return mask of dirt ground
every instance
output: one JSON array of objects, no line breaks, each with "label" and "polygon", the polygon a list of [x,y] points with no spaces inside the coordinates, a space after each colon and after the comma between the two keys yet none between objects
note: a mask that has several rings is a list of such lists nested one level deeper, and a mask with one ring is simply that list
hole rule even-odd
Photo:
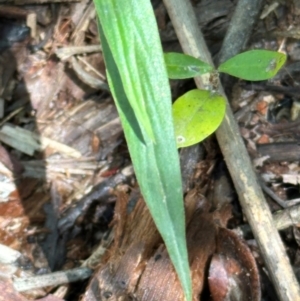
[{"label": "dirt ground", "polygon": [[[107,83],[93,3],[88,0],[77,1],[67,0],[0,0],[0,286],[2,290],[1,300],[25,301],[30,300],[59,301],[134,300],[138,301],[183,300],[181,288],[164,246],[139,192],[119,119]],[[222,81],[261,187],[265,195],[296,276],[300,278],[300,189],[300,100],[300,42],[300,5],[298,1],[271,1],[264,0],[245,49],[266,49],[285,52],[288,57],[285,67],[271,81],[247,82],[226,77]],[[274,301],[279,300],[263,260],[261,252],[244,215],[216,138],[213,134],[201,144],[180,150],[187,222],[187,241],[193,282],[194,300],[211,301],[257,300]],[[213,57],[216,61],[237,2],[233,0],[192,0],[198,22]],[[181,52],[181,48],[163,3],[159,0],[152,0],[163,45],[165,51]],[[195,86],[192,80],[170,81],[173,100]]]}]

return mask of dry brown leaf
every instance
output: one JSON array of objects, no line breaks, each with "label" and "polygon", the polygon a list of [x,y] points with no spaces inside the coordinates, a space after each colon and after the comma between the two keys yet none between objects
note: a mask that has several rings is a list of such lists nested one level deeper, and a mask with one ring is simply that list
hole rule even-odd
[{"label": "dry brown leaf", "polygon": [[220,228],[219,230],[217,242],[217,252],[213,257],[209,271],[209,284],[211,296],[213,301],[259,301],[261,292],[260,287],[259,276],[255,261],[253,256],[247,245],[234,233],[228,229]]}]

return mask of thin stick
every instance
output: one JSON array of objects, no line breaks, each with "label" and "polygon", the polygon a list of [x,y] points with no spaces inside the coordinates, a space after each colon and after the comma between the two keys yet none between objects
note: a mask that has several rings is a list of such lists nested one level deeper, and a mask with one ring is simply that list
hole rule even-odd
[{"label": "thin stick", "polygon": [[55,54],[63,61],[74,55],[87,53],[100,52],[101,50],[101,46],[99,45],[89,45],[85,46],[72,46],[59,48],[55,50]]},{"label": "thin stick", "polygon": [[[291,301],[300,300],[300,289],[287,256],[285,252],[283,244],[273,222],[271,213],[268,207],[261,189],[257,182],[250,159],[242,139],[240,135],[238,126],[235,120],[225,95],[227,103],[225,118],[216,133],[219,144],[225,159],[240,200],[241,205],[252,229],[254,235],[257,241],[274,286],[281,301]],[[195,15],[189,0],[163,0],[167,9],[184,52],[199,58],[206,62],[212,62],[211,56],[207,48],[203,37],[198,27]],[[203,79],[195,78],[196,85],[203,90]],[[221,86],[220,93],[224,94]]]},{"label": "thin stick", "polygon": [[[280,231],[286,229],[291,226],[298,226],[300,223],[300,205],[296,206],[293,206],[293,207],[278,211],[273,214],[273,218],[275,226],[279,232]],[[233,231],[236,231],[237,229],[237,233],[241,233],[242,232],[243,237],[248,237],[251,232],[252,232],[250,227],[248,224],[244,224]]]},{"label": "thin stick", "polygon": [[239,0],[235,9],[235,11],[230,22],[230,24],[223,42],[221,50],[220,49],[219,63],[222,63],[240,52],[248,41],[257,18],[262,6],[262,0]]},{"label": "thin stick", "polygon": [[25,291],[33,289],[46,287],[51,286],[56,286],[62,284],[79,281],[89,278],[92,274],[92,270],[88,268],[84,267],[82,268],[77,268],[60,272],[56,272],[44,275],[35,276],[24,278],[20,278],[14,279],[13,284],[15,289],[19,292]]},{"label": "thin stick", "polygon": [[291,226],[295,226],[299,225],[300,221],[300,205],[296,206],[279,211],[273,214],[274,224],[275,222],[276,227],[278,230],[282,230],[287,228]]}]

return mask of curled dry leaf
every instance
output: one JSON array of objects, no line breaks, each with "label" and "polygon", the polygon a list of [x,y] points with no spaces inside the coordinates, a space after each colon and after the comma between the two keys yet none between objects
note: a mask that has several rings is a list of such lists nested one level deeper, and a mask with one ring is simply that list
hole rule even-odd
[{"label": "curled dry leaf", "polygon": [[209,284],[211,296],[213,301],[259,301],[261,292],[260,287],[259,276],[255,261],[251,252],[247,246],[238,236],[228,229],[220,228],[219,231],[217,241],[217,253],[213,256],[209,271]]}]

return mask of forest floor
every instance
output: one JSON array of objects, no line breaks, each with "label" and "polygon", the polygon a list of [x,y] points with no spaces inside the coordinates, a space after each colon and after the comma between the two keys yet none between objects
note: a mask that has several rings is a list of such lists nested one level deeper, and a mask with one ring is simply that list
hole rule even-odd
[{"label": "forest floor", "polygon": [[[93,3],[89,0],[41,1],[0,1],[0,267],[2,300],[24,301],[29,300],[59,301],[134,300],[140,301],[161,300],[182,300],[182,292],[161,239],[140,196],[118,115],[107,84]],[[300,7],[297,1],[265,1],[245,49],[266,49],[285,52],[288,57],[286,65],[273,79],[254,83],[224,78],[224,86],[254,168],[295,273],[300,281],[300,165],[300,67],[300,45],[299,41]],[[274,301],[279,300],[256,241],[247,222],[215,136],[211,135],[203,143],[180,151],[185,198],[188,244],[195,300],[257,300]],[[193,0],[193,5],[199,24],[213,58],[217,58],[237,2],[229,0]],[[181,52],[180,45],[162,1],[154,0],[153,4],[165,52]],[[192,80],[171,81],[172,98],[176,98],[195,86]]]}]

